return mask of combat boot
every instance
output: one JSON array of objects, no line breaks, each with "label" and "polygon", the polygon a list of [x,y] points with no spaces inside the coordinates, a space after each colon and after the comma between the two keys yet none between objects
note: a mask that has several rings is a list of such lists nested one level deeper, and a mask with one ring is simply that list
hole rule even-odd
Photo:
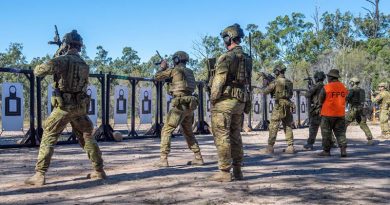
[{"label": "combat boot", "polygon": [[199,165],[204,165],[203,157],[202,156],[200,152],[196,152],[198,153],[194,153],[194,158],[193,160],[188,162],[187,165],[196,165],[194,166]]},{"label": "combat boot", "polygon": [[36,172],[35,174],[27,179],[26,179],[24,183],[28,185],[32,185],[41,186],[45,184],[45,174],[40,172]]},{"label": "combat boot", "polygon": [[235,180],[243,180],[243,174],[241,168],[241,166],[233,166],[233,176]]},{"label": "combat boot", "polygon": [[273,154],[274,153],[274,149],[272,145],[268,145],[267,147],[260,150],[260,153],[263,154]]},{"label": "combat boot", "polygon": [[87,177],[89,179],[106,179],[107,177],[107,176],[104,170],[99,171],[95,170],[94,172],[88,174]]},{"label": "combat boot", "polygon": [[295,149],[293,145],[289,145],[284,151],[285,153],[290,154],[295,154],[296,153]]},{"label": "combat boot", "polygon": [[155,167],[167,167],[169,166],[168,162],[167,155],[163,154],[161,154],[159,161],[154,164]]},{"label": "combat boot", "polygon": [[371,139],[369,140],[367,140],[367,145],[374,145],[374,141]]},{"label": "combat boot", "polygon": [[324,157],[330,157],[331,156],[330,151],[323,150],[323,151],[317,154],[317,156]]},{"label": "combat boot", "polygon": [[313,144],[307,144],[309,143],[306,144],[302,147],[306,150],[314,150],[314,148]]},{"label": "combat boot", "polygon": [[232,177],[230,172],[228,171],[224,171],[220,170],[220,171],[213,175],[210,179],[211,181],[224,182],[230,182],[232,181]]},{"label": "combat boot", "polygon": [[347,157],[346,147],[341,147],[340,149],[341,157]]}]

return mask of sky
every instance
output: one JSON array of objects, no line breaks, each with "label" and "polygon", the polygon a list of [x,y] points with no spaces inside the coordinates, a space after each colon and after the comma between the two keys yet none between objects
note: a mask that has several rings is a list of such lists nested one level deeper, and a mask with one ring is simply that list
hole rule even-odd
[{"label": "sky", "polygon": [[[61,37],[75,28],[82,36],[87,49],[87,53],[91,58],[95,58],[96,48],[99,44],[110,53],[107,54],[112,58],[120,57],[123,47],[129,46],[136,50],[144,63],[158,51],[163,55],[173,54],[176,50],[183,50],[189,52],[192,57],[194,41],[198,40],[205,35],[217,36],[222,29],[234,23],[239,23],[244,28],[251,23],[257,24],[263,31],[269,21],[273,20],[276,16],[290,14],[294,12],[302,12],[310,22],[317,5],[321,14],[326,11],[333,12],[339,8],[342,12],[351,11],[354,15],[365,14],[363,7],[371,8],[371,5],[364,0],[234,0],[110,0],[67,0],[63,1],[43,0],[0,0],[0,52],[4,52],[11,42],[22,43],[24,47],[23,52],[29,62],[32,58],[55,54],[56,46],[48,45],[48,41],[53,39],[54,33],[54,25],[58,26]],[[390,0],[381,0],[380,6],[382,13],[390,13]]]}]

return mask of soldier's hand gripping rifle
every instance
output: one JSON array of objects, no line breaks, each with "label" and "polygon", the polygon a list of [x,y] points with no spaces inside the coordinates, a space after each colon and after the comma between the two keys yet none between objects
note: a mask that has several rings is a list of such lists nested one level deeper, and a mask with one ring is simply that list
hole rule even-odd
[{"label": "soldier's hand gripping rifle", "polygon": [[166,61],[160,54],[156,49],[157,56],[159,57],[159,62],[156,62],[155,64],[156,66],[160,66],[160,71],[163,71],[167,69],[168,67],[168,65]]},{"label": "soldier's hand gripping rifle", "polygon": [[55,57],[57,57],[64,54],[64,47],[63,49],[62,44],[59,34],[58,29],[56,25],[54,25],[55,29],[55,34],[54,39],[53,41],[49,41],[48,44],[53,45],[57,45],[58,47],[58,48],[54,56]]}]

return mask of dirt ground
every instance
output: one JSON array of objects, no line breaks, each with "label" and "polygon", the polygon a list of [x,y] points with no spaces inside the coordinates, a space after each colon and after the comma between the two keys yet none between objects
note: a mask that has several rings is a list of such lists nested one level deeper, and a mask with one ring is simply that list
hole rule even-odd
[{"label": "dirt ground", "polygon": [[[296,148],[300,151],[295,155],[282,154],[282,150],[286,147],[283,134],[279,132],[275,156],[260,155],[259,149],[266,147],[267,132],[243,133],[245,160],[244,175],[246,180],[227,183],[210,182],[207,178],[217,171],[216,149],[211,136],[197,136],[207,165],[199,167],[186,166],[186,162],[192,158],[191,152],[187,149],[183,137],[173,138],[172,151],[169,159],[171,167],[164,169],[153,168],[153,162],[159,158],[159,139],[150,139],[128,140],[119,143],[109,142],[100,143],[104,158],[108,179],[95,181],[89,180],[85,177],[90,170],[90,164],[85,154],[78,145],[62,145],[57,147],[52,161],[51,168],[47,174],[47,185],[40,187],[25,186],[22,181],[33,173],[38,148],[8,149],[0,149],[0,204],[197,204],[211,205],[228,204],[365,204],[390,204],[390,140],[379,139],[374,146],[367,146],[363,132],[356,126],[350,126],[347,135],[349,139],[348,158],[339,158],[339,149],[334,148],[330,158],[319,158],[314,155],[321,150],[320,136],[316,143],[317,151],[303,151],[302,147],[308,135],[308,129],[298,129],[294,130]],[[370,126],[375,137],[379,135],[379,126]]]}]

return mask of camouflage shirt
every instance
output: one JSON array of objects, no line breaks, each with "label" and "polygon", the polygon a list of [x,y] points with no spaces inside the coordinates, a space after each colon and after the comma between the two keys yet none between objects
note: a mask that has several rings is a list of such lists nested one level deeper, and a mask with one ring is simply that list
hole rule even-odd
[{"label": "camouflage shirt", "polygon": [[169,81],[169,90],[170,94],[176,97],[177,96],[186,96],[191,95],[194,91],[196,85],[195,83],[195,79],[193,75],[193,71],[191,69],[187,68],[183,65],[180,64],[174,67],[159,71],[155,74],[155,79],[160,81],[168,79]]},{"label": "camouflage shirt", "polygon": [[380,109],[385,110],[386,110],[390,109],[390,92],[385,90],[380,92],[379,93],[379,94],[371,99],[373,101],[371,102],[378,103],[380,105]]}]

